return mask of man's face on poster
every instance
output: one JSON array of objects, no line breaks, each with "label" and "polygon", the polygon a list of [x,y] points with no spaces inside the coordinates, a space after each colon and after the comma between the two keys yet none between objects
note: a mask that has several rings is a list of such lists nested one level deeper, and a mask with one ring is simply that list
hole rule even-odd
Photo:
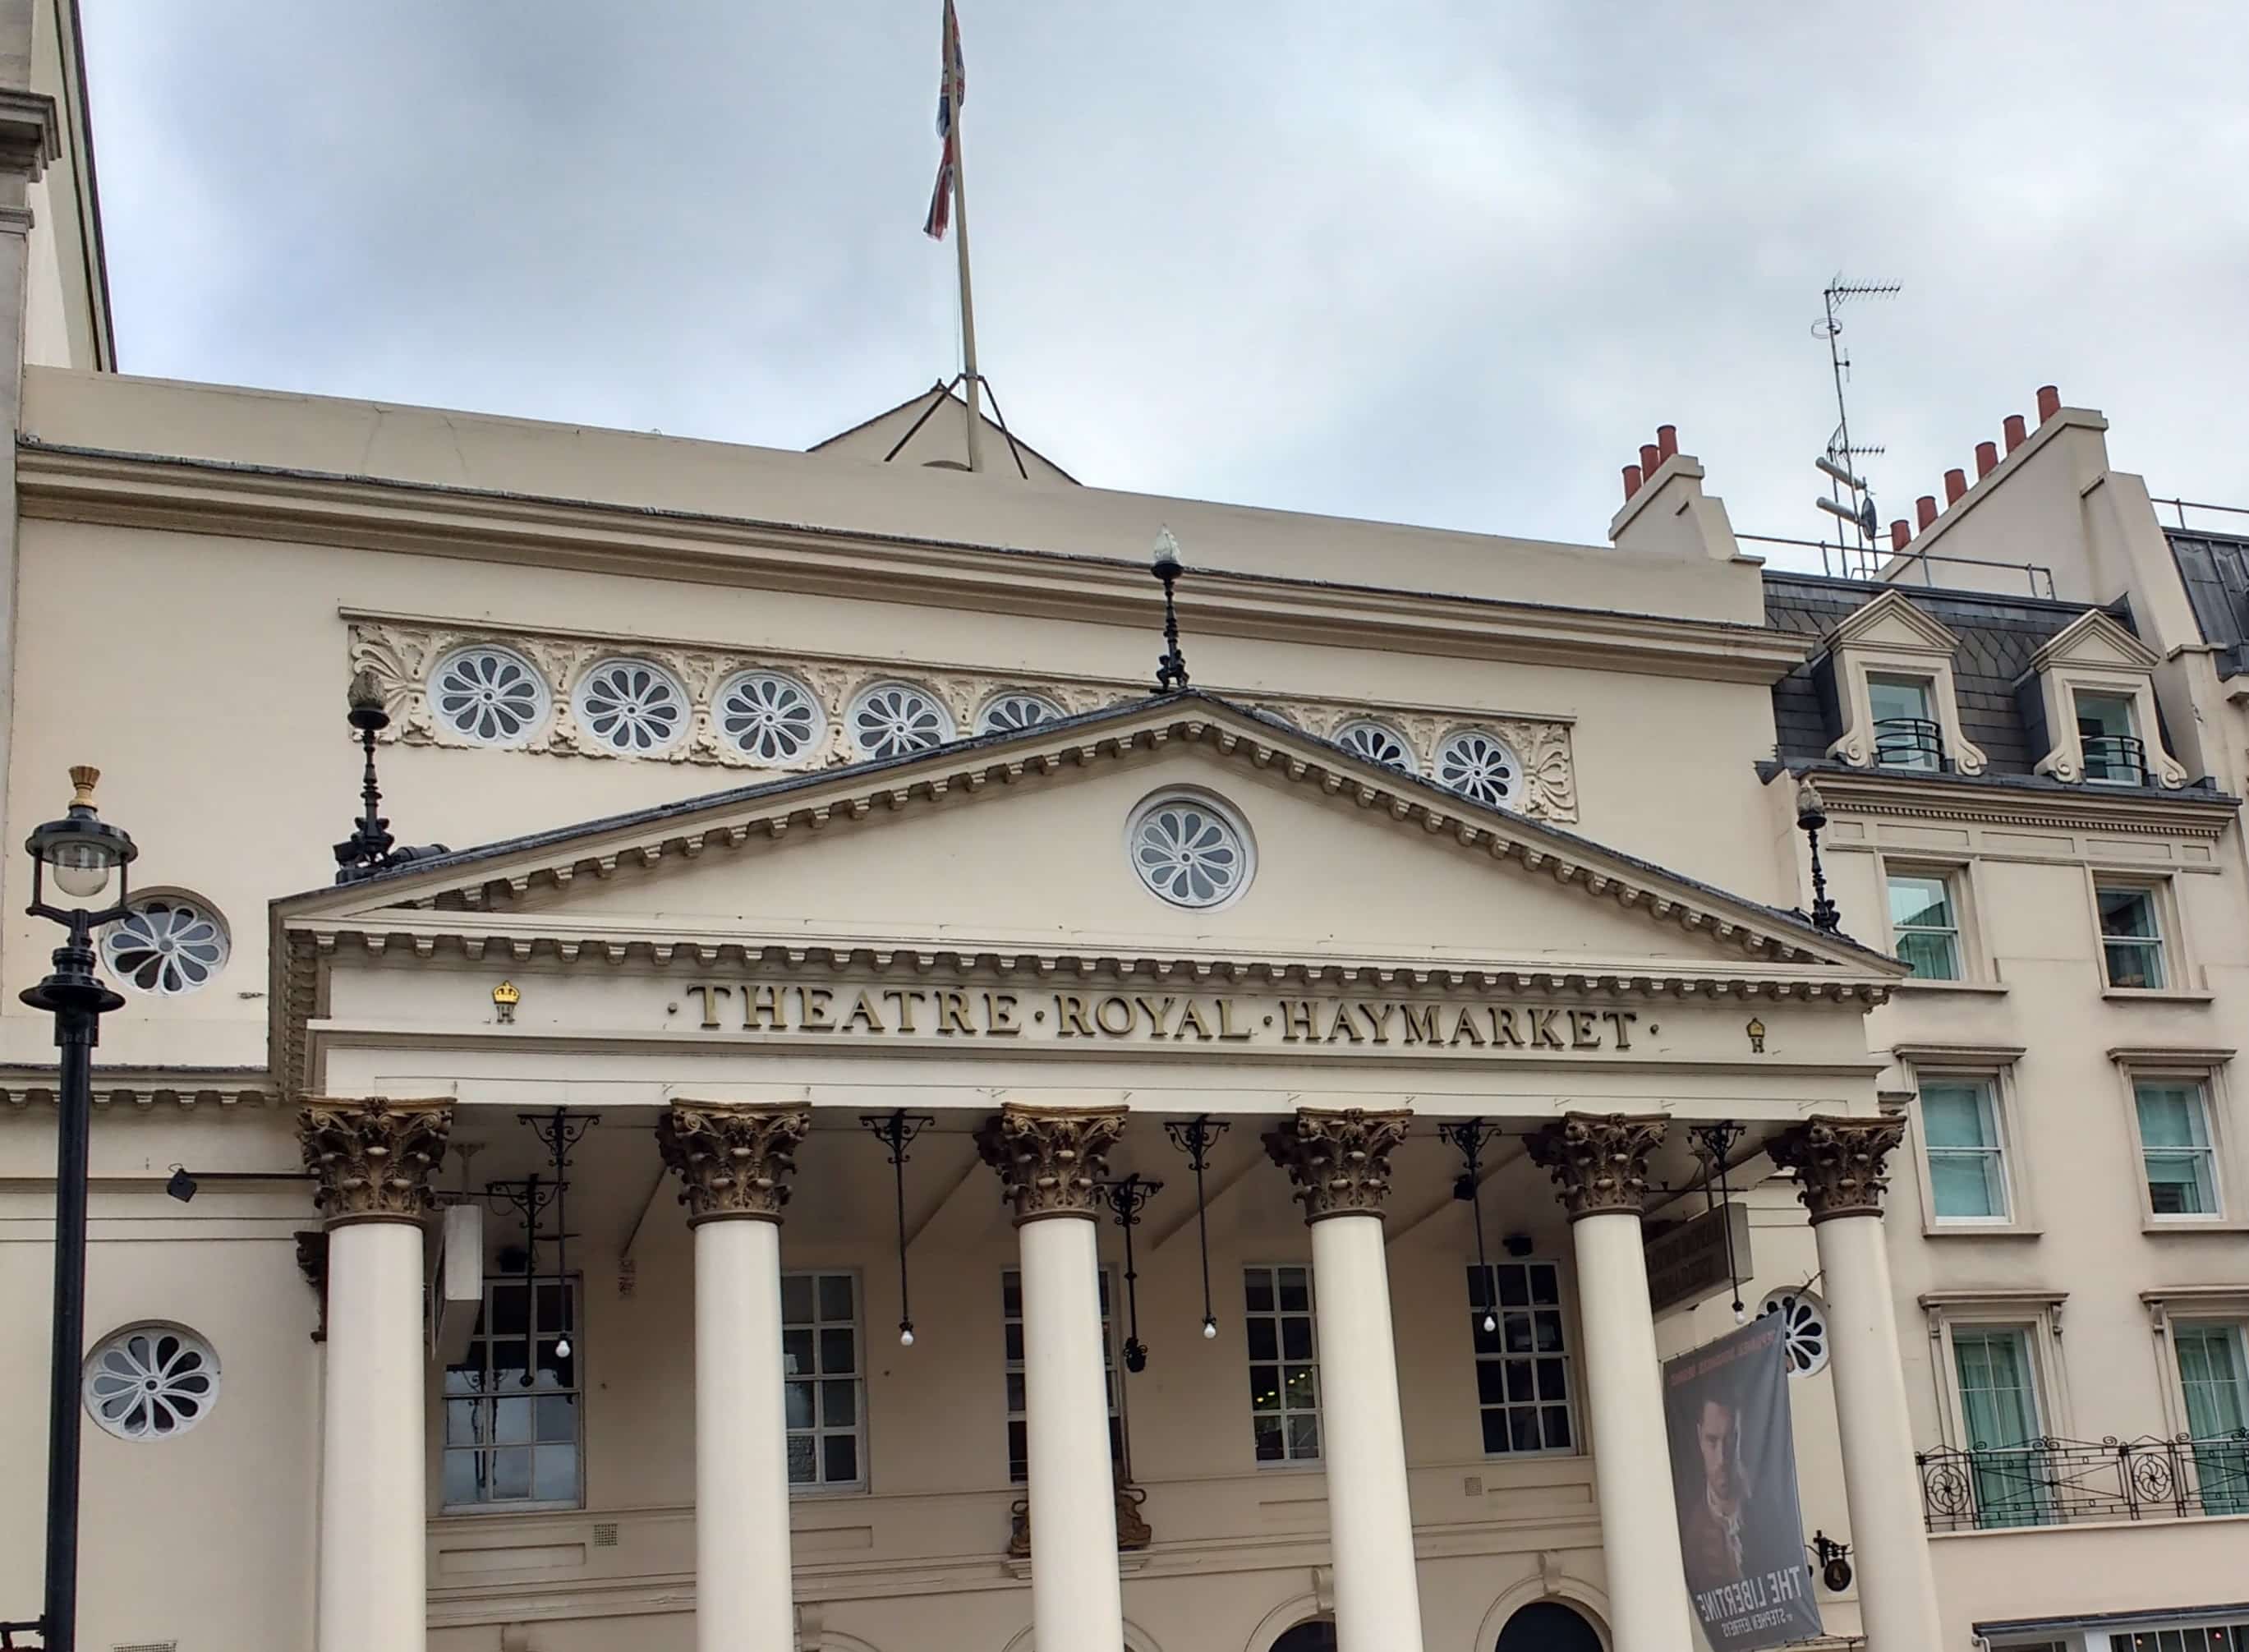
[{"label": "man's face on poster", "polygon": [[1739,1422],[1737,1410],[1712,1399],[1704,1402],[1698,1428],[1697,1437],[1709,1494],[1722,1504],[1732,1504],[1741,1496],[1741,1478]]}]

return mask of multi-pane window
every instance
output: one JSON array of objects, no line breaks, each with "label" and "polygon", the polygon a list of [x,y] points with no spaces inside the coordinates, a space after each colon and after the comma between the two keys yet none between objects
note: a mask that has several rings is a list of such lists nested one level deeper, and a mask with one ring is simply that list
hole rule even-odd
[{"label": "multi-pane window", "polygon": [[1930,1180],[1932,1211],[1941,1220],[2004,1220],[2010,1215],[2005,1161],[1994,1087],[1988,1080],[1950,1079],[1923,1083],[1919,1092],[1919,1110]]},{"label": "multi-pane window", "polygon": [[[1002,1277],[1004,1378],[1008,1413],[1008,1444],[1010,1481],[1022,1483],[1028,1476],[1028,1423],[1022,1298],[1020,1271],[1008,1269]],[[1104,1270],[1097,1272],[1102,1344],[1112,1463],[1121,1463],[1122,1442],[1110,1274]]]},{"label": "multi-pane window", "polygon": [[1932,685],[1929,679],[1870,676],[1867,683],[1877,762],[1881,766],[1929,770],[1940,768],[1943,761],[1943,745],[1940,726],[1933,716]]},{"label": "multi-pane window", "polygon": [[1915,979],[1959,981],[1963,975],[1959,925],[1950,880],[1940,875],[1899,873],[1888,878],[1888,907],[1897,958],[1909,965]]},{"label": "multi-pane window", "polygon": [[787,1476],[792,1487],[853,1487],[863,1483],[863,1377],[856,1277],[849,1272],[784,1273],[781,1277]]},{"label": "multi-pane window", "polygon": [[1248,1370],[1256,1461],[1262,1463],[1317,1461],[1321,1455],[1317,1362],[1310,1269],[1306,1266],[1254,1266],[1244,1269],[1245,1325],[1249,1358]]},{"label": "multi-pane window", "polygon": [[2174,1321],[2171,1332],[2195,1466],[2197,1490],[2203,1511],[2211,1515],[2249,1513],[2249,1328],[2238,1321]]},{"label": "multi-pane window", "polygon": [[2220,1214],[2215,1151],[2204,1086],[2191,1079],[2140,1079],[2134,1085],[2136,1108],[2151,1213],[2157,1216],[2212,1216]]},{"label": "multi-pane window", "polygon": [[2231,1622],[2115,1632],[2108,1636],[2110,1652],[2249,1652],[2249,1618]]},{"label": "multi-pane window", "polygon": [[1492,1455],[1576,1449],[1570,1365],[1561,1302],[1558,1265],[1551,1261],[1524,1260],[1468,1266],[1467,1276],[1484,1450]]},{"label": "multi-pane window", "polygon": [[2128,697],[2079,691],[2074,696],[2074,706],[2087,781],[2098,783],[2132,785],[2146,784],[2142,747],[2136,732],[2132,700]]},{"label": "multi-pane window", "polygon": [[445,1379],[443,1503],[449,1508],[576,1504],[581,1499],[581,1385],[576,1281],[514,1277],[488,1280],[479,1316],[464,1359],[448,1367]]},{"label": "multi-pane window", "polygon": [[2097,886],[2096,894],[2106,978],[2111,988],[2162,990],[2168,983],[2156,891],[2147,885]]},{"label": "multi-pane window", "polygon": [[1963,1421],[1972,1454],[1977,1521],[1983,1527],[2042,1525],[2048,1517],[2045,1456],[2038,1447],[2043,1430],[2029,1331],[2019,1326],[1955,1330],[1953,1343]]}]

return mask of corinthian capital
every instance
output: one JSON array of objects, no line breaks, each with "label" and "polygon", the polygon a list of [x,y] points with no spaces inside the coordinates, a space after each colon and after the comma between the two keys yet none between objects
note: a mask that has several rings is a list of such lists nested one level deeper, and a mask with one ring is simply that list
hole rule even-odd
[{"label": "corinthian capital", "polygon": [[444,1099],[406,1100],[307,1098],[299,1115],[299,1132],[304,1163],[316,1179],[315,1204],[333,1225],[367,1220],[416,1221],[430,1206],[428,1179],[443,1157],[454,1116],[453,1104]]},{"label": "corinthian capital", "polygon": [[1881,1216],[1886,1184],[1885,1159],[1903,1140],[1904,1120],[1884,1117],[1815,1116],[1773,1138],[1767,1148],[1775,1164],[1797,1174],[1799,1195],[1814,1225],[1843,1216]]},{"label": "corinthian capital", "polygon": [[977,1130],[975,1142],[980,1156],[1001,1176],[1004,1198],[1013,1205],[1017,1222],[1050,1215],[1096,1215],[1102,1208],[1100,1185],[1107,1173],[1105,1153],[1121,1135],[1127,1116],[1125,1108],[1050,1109],[1008,1105]]},{"label": "corinthian capital", "polygon": [[1646,1191],[1647,1160],[1662,1141],[1668,1120],[1664,1115],[1599,1115],[1571,1113],[1532,1133],[1526,1145],[1533,1163],[1547,1170],[1559,1190],[1565,1212],[1572,1221],[1604,1214],[1641,1215]]},{"label": "corinthian capital", "polygon": [[1331,1111],[1300,1109],[1295,1117],[1262,1137],[1270,1158],[1290,1174],[1309,1223],[1336,1215],[1372,1215],[1380,1218],[1390,1187],[1390,1153],[1405,1137],[1411,1115],[1408,1110],[1369,1111],[1361,1109]]},{"label": "corinthian capital", "polygon": [[779,1222],[791,1191],[787,1179],[794,1170],[794,1151],[810,1129],[810,1112],[802,1106],[679,1102],[657,1121],[657,1138],[663,1160],[681,1180],[680,1202],[689,1208],[691,1224],[720,1218],[749,1218]]}]

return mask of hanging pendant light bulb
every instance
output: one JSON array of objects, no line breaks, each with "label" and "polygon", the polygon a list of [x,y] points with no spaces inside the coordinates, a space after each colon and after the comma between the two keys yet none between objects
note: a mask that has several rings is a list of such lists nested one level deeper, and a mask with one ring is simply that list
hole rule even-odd
[{"label": "hanging pendant light bulb", "polygon": [[568,1359],[572,1353],[572,1345],[566,1334],[555,1343],[554,1349],[555,1356],[560,1359]]},{"label": "hanging pendant light bulb", "polygon": [[1496,1333],[1499,1326],[1495,1315],[1488,1311],[1482,1322],[1482,1328],[1486,1334]]},{"label": "hanging pendant light bulb", "polygon": [[1202,1334],[1206,1340],[1215,1339],[1218,1334],[1218,1326],[1214,1316],[1207,1315],[1202,1325]]},{"label": "hanging pendant light bulb", "polygon": [[899,1340],[902,1346],[911,1347],[915,1342],[914,1332],[911,1320],[901,1322],[899,1329]]}]

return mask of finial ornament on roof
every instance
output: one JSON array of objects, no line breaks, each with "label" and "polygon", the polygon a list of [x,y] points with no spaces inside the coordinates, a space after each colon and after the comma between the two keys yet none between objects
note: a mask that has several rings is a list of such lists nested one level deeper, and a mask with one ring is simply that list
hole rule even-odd
[{"label": "finial ornament on roof", "polygon": [[424,859],[447,852],[441,843],[416,848],[396,846],[388,819],[380,816],[381,800],[375,755],[375,737],[390,721],[379,682],[371,670],[362,670],[353,677],[347,697],[347,720],[362,745],[364,761],[361,792],[362,811],[350,836],[333,847],[339,869],[335,881],[340,884],[352,883],[416,859]]},{"label": "finial ornament on roof", "polygon": [[1165,591],[1165,651],[1158,657],[1157,685],[1159,692],[1169,692],[1189,685],[1188,670],[1180,647],[1173,589],[1183,570],[1178,542],[1167,526],[1159,529],[1153,550],[1152,572]]}]

